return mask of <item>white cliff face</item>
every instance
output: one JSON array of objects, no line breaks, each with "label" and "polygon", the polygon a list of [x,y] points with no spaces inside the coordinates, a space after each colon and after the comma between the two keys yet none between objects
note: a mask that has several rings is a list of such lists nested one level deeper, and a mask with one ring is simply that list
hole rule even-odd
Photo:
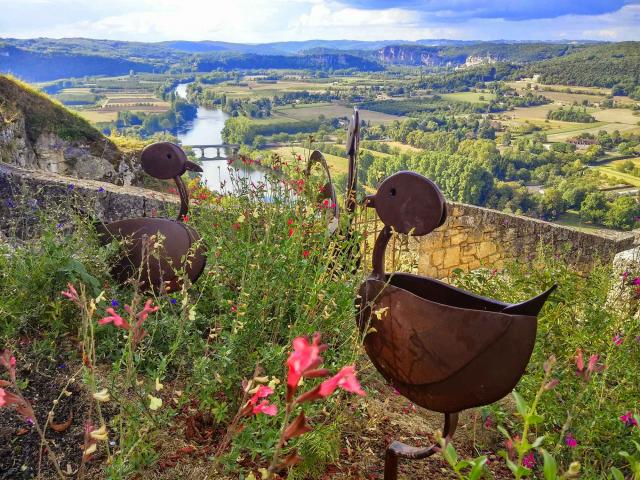
[{"label": "white cliff face", "polygon": [[8,118],[3,118],[0,114],[0,161],[29,169],[37,169],[80,178],[106,181],[119,185],[134,185],[141,174],[135,158],[134,154],[124,154],[115,150],[112,144],[105,139],[104,148],[97,144],[92,144],[62,139],[54,133],[42,133],[33,144],[29,140],[26,133],[24,118],[20,113]]}]

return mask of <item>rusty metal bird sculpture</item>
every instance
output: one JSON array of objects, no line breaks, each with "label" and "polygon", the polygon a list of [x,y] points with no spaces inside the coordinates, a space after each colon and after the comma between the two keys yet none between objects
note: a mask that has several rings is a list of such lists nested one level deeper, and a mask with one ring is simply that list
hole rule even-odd
[{"label": "rusty metal bird sculpture", "polygon": [[[445,198],[433,182],[417,173],[404,171],[392,175],[382,182],[375,195],[367,197],[366,204],[375,209],[385,226],[376,240],[373,252],[373,272],[360,286],[357,321],[364,338],[364,346],[372,362],[384,377],[403,395],[419,406],[445,414],[444,436],[450,438],[455,432],[459,412],[465,409],[490,404],[505,396],[514,388],[525,371],[535,343],[538,314],[555,286],[533,299],[517,304],[509,304],[476,295],[431,278],[400,272],[385,274],[385,249],[394,231],[415,236],[424,236],[445,223],[447,215]],[[436,447],[416,448],[394,440],[387,449],[385,463],[385,480],[396,480],[398,458],[420,459],[434,455]]]},{"label": "rusty metal bird sculpture", "polygon": [[[112,267],[112,273],[119,282],[123,283],[139,274],[143,288],[148,288],[169,293],[181,288],[181,277],[180,273],[183,269],[191,282],[195,282],[204,270],[206,259],[206,253],[199,234],[183,221],[188,212],[188,192],[181,178],[186,171],[202,172],[202,167],[188,160],[183,150],[177,145],[167,142],[159,142],[147,146],[142,152],[141,157],[142,168],[148,174],[158,179],[171,179],[175,181],[180,198],[180,209],[177,219],[140,217],[122,220],[104,224],[98,224],[96,228],[103,244],[107,244],[114,240],[120,241],[122,245],[121,255]],[[164,238],[158,257],[147,255],[145,244],[149,238],[158,234]]]}]

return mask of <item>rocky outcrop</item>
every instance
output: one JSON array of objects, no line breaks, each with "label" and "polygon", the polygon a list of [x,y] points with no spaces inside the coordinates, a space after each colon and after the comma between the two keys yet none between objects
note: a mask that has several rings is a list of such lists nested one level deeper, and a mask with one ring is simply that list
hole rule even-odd
[{"label": "rocky outcrop", "polygon": [[394,46],[386,46],[378,51],[378,60],[386,64],[411,65],[419,66],[419,65],[431,67],[446,66],[452,65],[454,66],[464,64],[466,59],[466,55],[444,56],[439,53],[438,49],[434,48],[409,45],[398,45]]},{"label": "rocky outcrop", "polygon": [[101,180],[120,185],[129,185],[138,184],[141,179],[141,172],[137,165],[136,152],[123,152],[83,119],[38,92],[32,90],[27,86],[0,75],[0,161],[30,169],[36,169],[88,179]]}]

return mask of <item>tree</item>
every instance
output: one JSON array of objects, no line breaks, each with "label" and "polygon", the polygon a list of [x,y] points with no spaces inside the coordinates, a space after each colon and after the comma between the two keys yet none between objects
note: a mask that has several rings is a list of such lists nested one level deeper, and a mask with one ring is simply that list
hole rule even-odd
[{"label": "tree", "polygon": [[633,228],[637,222],[637,218],[640,214],[640,207],[636,199],[629,196],[622,196],[617,198],[612,202],[604,220],[604,224],[609,227],[621,229],[625,230],[629,230]]},{"label": "tree", "polygon": [[595,223],[602,223],[607,213],[608,206],[606,198],[603,192],[593,192],[588,194],[587,194],[580,208],[580,217],[583,221]]}]

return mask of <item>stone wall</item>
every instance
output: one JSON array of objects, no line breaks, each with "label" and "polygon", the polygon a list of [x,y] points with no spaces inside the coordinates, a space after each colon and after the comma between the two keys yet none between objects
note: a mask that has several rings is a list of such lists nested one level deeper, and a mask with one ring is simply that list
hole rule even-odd
[{"label": "stone wall", "polygon": [[[555,224],[464,204],[448,203],[448,220],[443,226],[425,237],[413,237],[406,243],[419,273],[437,278],[448,278],[456,267],[467,271],[479,267],[500,268],[506,260],[530,261],[541,243],[555,254],[570,253],[567,257],[580,271],[587,271],[595,261],[611,262],[617,253],[631,248],[635,243],[635,236],[631,233],[599,235],[582,232]],[[34,208],[26,210],[32,218],[22,219],[28,234],[29,226],[37,224],[37,211],[63,205],[86,211],[91,215],[104,221],[147,215],[167,215],[177,207],[177,197],[151,190],[134,187],[125,187],[97,181],[78,179],[41,171],[32,171],[0,163],[0,232],[16,235],[7,228],[15,224],[16,202],[28,202]],[[393,270],[393,257],[388,263],[389,270]],[[25,208],[19,213],[25,216]]]},{"label": "stone wall", "polygon": [[418,273],[438,278],[448,278],[456,267],[467,271],[481,267],[500,268],[506,260],[531,261],[541,244],[553,254],[564,255],[580,271],[586,271],[598,260],[609,264],[617,253],[631,248],[635,243],[635,235],[631,233],[621,233],[593,234],[526,217],[509,214],[476,206],[450,202],[448,206],[448,218],[444,225],[428,235],[410,243],[411,248],[416,249],[418,254]]},{"label": "stone wall", "polygon": [[[27,170],[11,165],[0,163],[0,232],[21,237],[30,237],[30,230],[36,226],[39,212],[47,210],[51,211],[62,206],[85,212],[91,217],[105,221],[111,221],[135,216],[166,215],[179,204],[177,197],[152,190],[128,186],[117,186],[110,183],[65,176],[39,170]],[[19,232],[8,232],[17,225],[21,228]]]}]

